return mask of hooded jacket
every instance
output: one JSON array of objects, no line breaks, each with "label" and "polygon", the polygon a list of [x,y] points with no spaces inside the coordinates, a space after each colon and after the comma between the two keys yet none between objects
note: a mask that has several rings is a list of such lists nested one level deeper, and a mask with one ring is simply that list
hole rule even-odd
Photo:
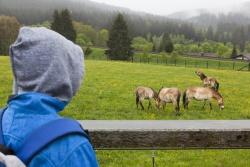
[{"label": "hooded jacket", "polygon": [[[14,77],[13,92],[15,96],[9,100],[3,118],[2,126],[5,145],[9,148],[15,151],[19,148],[27,136],[35,129],[53,120],[60,118],[58,113],[62,111],[76,93],[80,86],[84,75],[83,58],[83,53],[81,48],[57,33],[45,28],[36,28],[22,27],[16,41],[10,46],[10,55],[13,73]],[[95,154],[91,145],[85,137],[78,135],[69,135],[59,139],[49,145],[35,156],[27,166],[32,167],[94,167],[98,166]]]}]

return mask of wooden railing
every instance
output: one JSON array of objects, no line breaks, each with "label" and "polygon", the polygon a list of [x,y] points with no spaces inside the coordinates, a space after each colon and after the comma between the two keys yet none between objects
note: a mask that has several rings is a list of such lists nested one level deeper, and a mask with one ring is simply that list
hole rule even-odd
[{"label": "wooden railing", "polygon": [[245,120],[233,121],[209,121],[203,120],[195,121],[111,121],[80,121],[84,128],[88,130],[95,149],[112,149],[117,150],[121,149],[128,150],[132,149],[137,150],[153,150],[192,149],[246,149],[250,148],[250,121]]}]

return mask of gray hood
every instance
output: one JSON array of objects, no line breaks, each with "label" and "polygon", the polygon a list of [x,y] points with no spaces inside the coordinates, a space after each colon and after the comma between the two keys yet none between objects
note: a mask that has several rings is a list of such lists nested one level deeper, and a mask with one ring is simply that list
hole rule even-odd
[{"label": "gray hood", "polygon": [[63,101],[70,101],[80,87],[82,78],[84,74],[83,60],[83,52],[81,48],[65,38],[59,34],[55,32],[45,28],[36,28],[24,27],[20,29],[19,34],[16,41],[10,47],[10,54],[12,65],[14,77],[14,84],[13,93],[18,94],[26,92],[33,92],[44,93],[53,97],[55,97]]}]

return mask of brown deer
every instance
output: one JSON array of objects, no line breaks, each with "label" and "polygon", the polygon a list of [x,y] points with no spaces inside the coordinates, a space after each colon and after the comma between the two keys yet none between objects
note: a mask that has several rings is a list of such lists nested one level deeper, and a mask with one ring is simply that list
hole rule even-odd
[{"label": "brown deer", "polygon": [[157,92],[156,91],[155,92],[153,88],[145,87],[139,86],[141,87],[137,87],[135,91],[136,96],[136,100],[137,110],[139,107],[139,103],[140,105],[142,110],[144,110],[144,107],[142,103],[144,100],[148,100],[149,101],[148,108],[148,110],[151,106],[152,105],[151,102],[152,99],[156,101],[158,96]]},{"label": "brown deer", "polygon": [[221,110],[224,109],[224,101],[222,95],[218,92],[211,88],[205,87],[191,87],[186,90],[183,95],[183,101],[184,109],[188,109],[188,105],[191,100],[194,99],[198,101],[204,101],[203,109],[204,109],[207,101],[208,101],[210,106],[210,110],[212,110],[212,105],[211,100],[214,99],[216,100]]},{"label": "brown deer", "polygon": [[219,90],[219,83],[215,78],[206,76],[202,71],[198,70],[195,72],[198,76],[199,76],[203,83],[204,87],[208,87],[212,88],[217,91]]},{"label": "brown deer", "polygon": [[175,111],[179,116],[180,112],[180,105],[181,91],[177,88],[161,88],[158,94],[157,105],[157,106],[159,110],[162,105],[164,111],[167,103],[171,103],[173,104],[175,108]]}]

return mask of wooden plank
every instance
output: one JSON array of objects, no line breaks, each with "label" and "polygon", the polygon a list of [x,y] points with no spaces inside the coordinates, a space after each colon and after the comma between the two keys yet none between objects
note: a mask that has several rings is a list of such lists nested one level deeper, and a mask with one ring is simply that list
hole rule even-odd
[{"label": "wooden plank", "polygon": [[111,121],[80,121],[83,127],[88,130],[95,149],[146,149],[167,149],[165,150],[174,149],[246,149],[250,148],[250,121],[245,120],[233,121],[195,121],[197,120],[189,121]]}]

